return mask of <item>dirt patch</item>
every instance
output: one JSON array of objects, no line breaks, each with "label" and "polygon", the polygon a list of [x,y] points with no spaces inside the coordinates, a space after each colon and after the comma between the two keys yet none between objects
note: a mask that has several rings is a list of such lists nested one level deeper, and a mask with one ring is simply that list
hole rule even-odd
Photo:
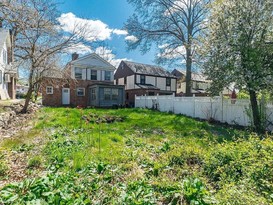
[{"label": "dirt patch", "polygon": [[82,120],[86,121],[84,122],[94,123],[98,123],[96,124],[102,123],[106,123],[123,122],[124,120],[124,118],[122,117],[109,115],[101,116],[96,115],[91,113],[92,114],[82,116]]},{"label": "dirt patch", "polygon": [[[20,112],[23,106],[23,104],[19,103],[11,105],[7,106],[4,107],[5,113],[3,113],[9,116],[9,117],[5,123],[4,122],[1,128],[0,126],[0,141],[6,138],[9,138],[15,135],[19,132],[23,131],[25,132],[31,129],[33,127],[32,126],[29,122],[33,119],[36,112],[40,107],[41,106],[33,103],[30,103],[28,110],[28,112],[24,114],[21,114]],[[10,112],[11,113],[13,114],[11,116]]]}]

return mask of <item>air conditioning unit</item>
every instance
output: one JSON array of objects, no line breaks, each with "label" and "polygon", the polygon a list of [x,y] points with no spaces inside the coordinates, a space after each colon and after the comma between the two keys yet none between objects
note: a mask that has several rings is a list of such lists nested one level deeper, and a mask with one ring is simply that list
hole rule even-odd
[{"label": "air conditioning unit", "polygon": [[7,83],[11,82],[10,78],[10,74],[5,74],[5,78],[4,79],[6,83]]}]

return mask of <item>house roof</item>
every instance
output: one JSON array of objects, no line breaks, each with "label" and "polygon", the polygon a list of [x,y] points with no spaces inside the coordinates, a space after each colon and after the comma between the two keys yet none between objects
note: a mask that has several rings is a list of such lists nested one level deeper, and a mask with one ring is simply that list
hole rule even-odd
[{"label": "house roof", "polygon": [[159,66],[145,64],[137,63],[129,61],[122,61],[135,73],[147,75],[159,76],[164,77],[170,77],[177,78],[173,75],[168,71],[167,71],[163,68]]},{"label": "house roof", "polygon": [[109,66],[112,70],[116,70],[116,68],[110,63],[97,54],[95,53],[90,53],[92,54],[88,54],[84,56],[80,57],[75,60],[70,61],[69,63],[74,64],[74,63],[78,63],[85,59],[87,59],[91,57],[92,58],[94,58],[98,60],[103,62],[104,63],[108,65],[106,66]]},{"label": "house roof", "polygon": [[2,49],[4,44],[4,42],[6,42],[8,38],[8,45],[9,47],[10,45],[10,38],[7,37],[9,37],[10,33],[9,35],[9,30],[1,28],[0,29],[0,49]]},{"label": "house roof", "polygon": [[[192,81],[204,82],[208,82],[210,81],[206,79],[208,78],[204,75],[200,73],[193,72],[192,71],[191,76]],[[182,70],[176,70],[179,72],[183,75],[186,76],[186,71]]]}]

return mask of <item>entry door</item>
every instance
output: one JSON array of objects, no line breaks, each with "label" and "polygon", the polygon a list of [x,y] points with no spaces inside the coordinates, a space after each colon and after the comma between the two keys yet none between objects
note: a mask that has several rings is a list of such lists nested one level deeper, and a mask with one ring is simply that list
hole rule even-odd
[{"label": "entry door", "polygon": [[62,91],[62,104],[65,105],[69,105],[70,103],[70,89],[68,88],[63,88]]}]

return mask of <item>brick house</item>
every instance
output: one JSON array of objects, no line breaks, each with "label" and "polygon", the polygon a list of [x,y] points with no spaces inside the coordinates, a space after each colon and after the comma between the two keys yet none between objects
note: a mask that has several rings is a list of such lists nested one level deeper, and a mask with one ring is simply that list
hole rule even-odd
[{"label": "brick house", "polygon": [[110,107],[116,105],[123,105],[125,96],[124,86],[120,86],[114,85],[114,76],[115,67],[96,54],[90,54],[79,58],[78,54],[74,53],[72,56],[72,61],[68,63],[62,76],[46,77],[43,80],[41,88],[43,105],[50,106],[80,106],[85,107],[89,106],[100,107]]},{"label": "brick house", "polygon": [[13,58],[12,39],[12,35],[11,35],[9,30],[3,28],[2,29],[0,24],[0,26],[0,100],[13,99],[15,99],[16,93],[16,92],[17,70],[12,63],[13,63]]},{"label": "brick house", "polygon": [[115,73],[114,77],[116,85],[124,85],[125,87],[126,98],[125,101],[127,105],[133,106],[135,101],[135,96],[146,95],[152,96],[155,95],[170,95],[176,92],[176,77],[162,67],[158,66],[144,64],[126,61],[122,61],[118,67]]}]

